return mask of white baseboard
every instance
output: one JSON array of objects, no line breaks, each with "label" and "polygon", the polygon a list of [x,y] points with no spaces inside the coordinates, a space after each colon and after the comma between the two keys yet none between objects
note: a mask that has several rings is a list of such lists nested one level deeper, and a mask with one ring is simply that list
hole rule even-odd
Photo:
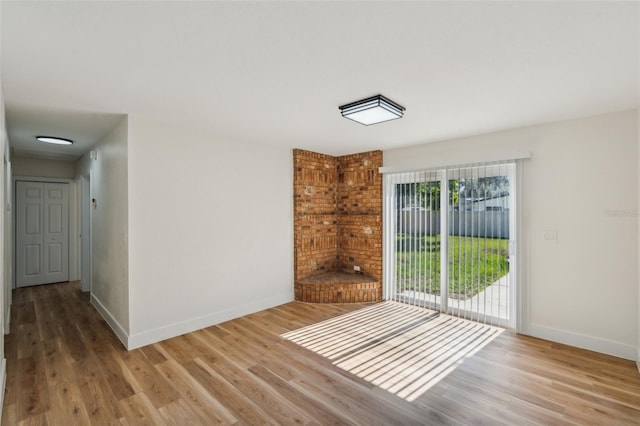
[{"label": "white baseboard", "polygon": [[207,327],[236,318],[263,310],[293,301],[291,292],[287,292],[279,295],[256,301],[236,306],[203,316],[179,322],[154,329],[131,335],[126,346],[130,350],[134,349]]},{"label": "white baseboard", "polygon": [[606,354],[630,360],[640,360],[640,356],[637,352],[637,348],[633,346],[585,335],[564,330],[560,330],[537,324],[529,324],[524,333],[531,336],[597,352]]},{"label": "white baseboard", "polygon": [[127,344],[129,339],[129,335],[98,298],[97,299],[93,293],[91,295],[91,303],[96,309],[108,324],[125,347],[125,348],[129,349]]},{"label": "white baseboard", "polygon": [[0,399],[0,412],[2,412],[4,405],[4,399],[6,383],[6,360],[7,359],[3,358],[0,363],[0,373],[1,377],[0,378],[1,385],[0,392],[1,390]]}]

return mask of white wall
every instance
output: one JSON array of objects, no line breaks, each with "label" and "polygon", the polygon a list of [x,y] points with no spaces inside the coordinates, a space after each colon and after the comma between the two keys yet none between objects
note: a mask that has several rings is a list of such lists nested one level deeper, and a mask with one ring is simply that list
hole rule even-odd
[{"label": "white wall", "polygon": [[129,270],[131,326],[130,349],[293,300],[292,154],[290,149],[254,144],[240,144],[220,141],[210,135],[129,116]]},{"label": "white wall", "polygon": [[[637,213],[639,195],[638,172],[637,110],[616,113],[419,146],[384,151],[385,167],[416,168],[422,163],[431,165],[465,163],[507,156],[512,152],[532,152],[532,158],[523,162],[522,203],[523,233],[528,254],[528,273],[523,285],[528,286],[529,296],[525,306],[528,316],[523,319],[522,332],[529,334],[635,360],[638,343],[638,222]],[[544,230],[557,230],[558,242],[544,241]]]},{"label": "white wall", "polygon": [[97,160],[82,158],[77,165],[78,177],[91,168],[91,197],[96,199],[96,205],[92,209],[91,219],[92,231],[92,285],[91,292],[92,302],[125,345],[130,326],[129,309],[129,276],[128,223],[127,153],[128,135],[128,123],[126,118],[96,145]]},{"label": "white wall", "polygon": [[[3,301],[2,305],[4,314],[4,334],[10,333],[10,321],[11,315],[10,310],[12,298],[12,290],[14,282],[14,271],[13,236],[14,232],[13,225],[13,182],[10,144],[7,136],[5,132],[5,125],[3,121],[0,131],[3,133],[4,145],[3,153],[4,160],[2,164],[3,168],[2,175],[4,177],[3,190],[3,197],[0,197],[3,203],[2,214],[4,233],[2,240],[4,244],[3,267],[3,272],[2,276],[4,281],[2,285],[4,289],[0,297]],[[0,114],[4,121],[4,109]]]},{"label": "white wall", "polygon": [[25,176],[40,177],[57,178],[72,179],[75,175],[75,163],[71,161],[54,160],[38,158],[25,157],[17,155],[12,156],[12,167],[14,176]]},{"label": "white wall", "polygon": [[86,176],[90,174],[91,170],[91,165],[94,160],[91,160],[89,151],[87,152],[75,163],[74,168],[74,178],[77,179],[81,178],[82,176]]},{"label": "white wall", "polygon": [[[0,291],[0,330],[7,334],[9,325],[6,316],[10,311],[10,301],[11,281],[11,251],[8,250],[10,238],[10,220],[8,220],[10,212],[6,209],[10,204],[10,191],[6,190],[11,187],[7,182],[11,183],[10,168],[10,156],[9,143],[6,130],[4,100],[2,90],[1,77],[0,79],[0,151],[3,156],[0,173],[0,201],[2,201],[2,205],[0,209],[0,239],[3,243],[0,246],[0,276],[2,280],[2,291]],[[3,405],[6,380],[6,363],[4,345],[4,339],[0,338],[0,410]]]},{"label": "white wall", "polygon": [[93,161],[90,157],[90,153],[85,153],[76,164],[76,182],[78,182],[80,187],[79,202],[80,207],[79,212],[79,231],[80,237],[78,245],[80,274],[81,287],[82,291],[91,291],[91,187],[91,164]]}]

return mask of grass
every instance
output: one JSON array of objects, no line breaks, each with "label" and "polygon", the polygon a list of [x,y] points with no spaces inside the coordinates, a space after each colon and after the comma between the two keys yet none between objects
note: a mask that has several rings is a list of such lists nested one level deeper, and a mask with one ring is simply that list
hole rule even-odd
[{"label": "grass", "polygon": [[[503,276],[509,271],[508,254],[508,239],[449,236],[449,280],[448,287],[449,297],[461,299],[472,297]],[[440,236],[414,236],[402,234],[397,235],[397,255],[396,276],[397,290],[415,290],[440,295],[440,274],[441,270],[440,257]]]}]

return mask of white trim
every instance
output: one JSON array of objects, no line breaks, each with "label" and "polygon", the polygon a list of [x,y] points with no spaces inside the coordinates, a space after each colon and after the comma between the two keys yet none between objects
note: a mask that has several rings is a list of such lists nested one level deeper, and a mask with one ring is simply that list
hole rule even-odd
[{"label": "white trim", "polygon": [[[4,263],[4,267],[8,269],[8,279],[4,282],[3,295],[8,300],[4,302],[4,306],[8,306],[10,310],[13,298],[12,290],[14,286],[15,266],[15,239],[14,212],[15,206],[13,177],[12,172],[12,164],[9,160],[6,164],[7,169],[6,174],[7,178],[10,178],[11,183],[6,182],[5,191],[5,200],[8,200],[4,217],[5,232],[8,225],[9,235],[4,235],[5,241],[8,237],[10,246],[8,253],[8,257],[6,252],[5,257],[9,261]],[[5,331],[8,335],[9,327],[5,324]]]},{"label": "white trim", "polygon": [[528,221],[528,211],[525,207],[524,192],[524,174],[525,162],[521,161],[516,161],[515,172],[515,212],[514,229],[516,240],[515,297],[516,301],[514,306],[516,310],[515,321],[515,328],[516,332],[526,334],[526,328],[530,322],[530,312],[529,305],[530,297],[529,274],[529,238],[528,229],[525,225]]},{"label": "white trim", "polygon": [[391,173],[400,173],[421,171],[431,169],[458,167],[477,164],[488,163],[505,162],[532,158],[531,152],[514,152],[501,155],[497,154],[491,154],[484,157],[475,157],[467,159],[457,153],[457,157],[447,160],[442,160],[435,162],[431,162],[427,159],[422,158],[418,158],[415,163],[400,167],[380,167],[379,172],[384,174]]},{"label": "white trim", "polygon": [[576,347],[635,361],[637,349],[633,346],[572,332],[553,328],[538,324],[529,324],[526,334],[535,337]]},{"label": "white trim", "polygon": [[639,372],[640,372],[640,345],[637,349],[637,353],[636,364],[637,367]]},{"label": "white trim", "polygon": [[91,303],[96,309],[111,328],[122,343],[125,347],[125,348],[129,349],[127,344],[130,338],[127,332],[113,316],[109,311],[96,296],[92,292],[91,297]]},{"label": "white trim", "polygon": [[131,350],[207,327],[277,306],[282,304],[291,302],[293,299],[291,293],[287,292],[279,295],[253,302],[244,304],[196,318],[183,321],[135,334],[129,336],[127,349]]},{"label": "white trim", "polygon": [[[92,273],[92,245],[91,241],[92,235],[92,219],[93,209],[89,207],[91,202],[91,171],[85,175],[81,175],[79,180],[80,182],[80,193],[78,222],[80,239],[78,248],[80,279],[82,291],[87,292],[91,291]],[[85,207],[88,213],[85,216]],[[86,241],[86,245],[82,243]],[[84,270],[85,266],[87,270]]]},{"label": "white trim", "polygon": [[450,311],[449,302],[449,269],[448,265],[450,260],[449,245],[449,181],[448,172],[446,169],[439,172],[440,184],[440,265],[447,265],[447,267],[441,268],[440,273],[440,312],[446,313]]},{"label": "white trim", "polygon": [[391,176],[387,175],[382,177],[383,181],[382,188],[382,252],[382,298],[387,301],[392,294],[390,286],[394,283],[393,277],[394,271],[393,262],[394,250],[392,248],[395,226],[395,204],[392,198],[393,192],[391,189]]},{"label": "white trim", "polygon": [[69,275],[69,281],[80,281],[78,259],[78,246],[79,248],[78,240],[79,236],[78,231],[78,225],[79,221],[78,212],[80,201],[78,197],[79,193],[79,181],[73,180],[69,185],[69,227],[68,231],[69,235],[69,248],[68,259],[69,263],[68,267]]},{"label": "white trim", "polygon": [[4,403],[4,398],[6,386],[6,358],[3,358],[0,363],[0,380],[1,384],[0,393],[1,391],[0,398],[0,413],[2,409],[3,411]]}]

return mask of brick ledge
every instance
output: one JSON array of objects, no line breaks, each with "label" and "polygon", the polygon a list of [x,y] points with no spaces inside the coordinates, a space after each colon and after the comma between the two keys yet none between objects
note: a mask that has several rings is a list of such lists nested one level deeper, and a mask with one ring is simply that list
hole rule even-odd
[{"label": "brick ledge", "polygon": [[353,303],[374,302],[382,300],[382,287],[380,282],[375,278],[362,275],[334,272],[330,272],[304,278],[294,283],[294,296],[295,300],[309,303]]}]

